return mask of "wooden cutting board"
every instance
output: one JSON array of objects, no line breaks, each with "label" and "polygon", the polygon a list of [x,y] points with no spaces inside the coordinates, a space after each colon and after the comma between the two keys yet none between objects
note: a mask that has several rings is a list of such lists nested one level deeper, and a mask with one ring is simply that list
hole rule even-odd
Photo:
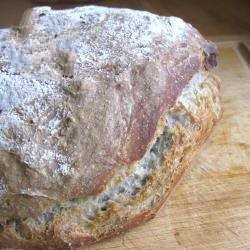
[{"label": "wooden cutting board", "polygon": [[[218,68],[214,71],[221,77],[223,83],[222,94],[224,113],[221,121],[215,128],[207,143],[203,146],[176,189],[154,219],[136,228],[121,236],[97,244],[88,248],[90,250],[104,250],[117,249],[121,250],[134,249],[150,250],[173,249],[250,249],[250,72],[246,60],[248,56],[246,50],[237,50],[238,42],[225,42],[218,42],[219,50]],[[250,44],[248,38],[244,44]]]}]

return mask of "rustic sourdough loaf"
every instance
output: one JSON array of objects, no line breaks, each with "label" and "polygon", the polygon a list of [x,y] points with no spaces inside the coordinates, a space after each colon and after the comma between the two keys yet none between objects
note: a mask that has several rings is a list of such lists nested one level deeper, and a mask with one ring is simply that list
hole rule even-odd
[{"label": "rustic sourdough loaf", "polygon": [[219,90],[220,80],[207,71],[216,64],[216,47],[208,42],[190,25],[175,17],[161,17],[147,12],[124,9],[114,9],[92,6],[73,9],[56,11],[46,7],[32,9],[25,13],[19,27],[13,28],[0,37],[0,246],[27,249],[64,249],[86,245],[120,233],[153,217],[173,188],[202,142],[206,139],[221,113]]}]

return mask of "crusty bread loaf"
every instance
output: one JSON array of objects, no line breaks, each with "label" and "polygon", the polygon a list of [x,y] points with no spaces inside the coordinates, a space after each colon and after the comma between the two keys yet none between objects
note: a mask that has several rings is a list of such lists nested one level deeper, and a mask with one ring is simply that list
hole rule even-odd
[{"label": "crusty bread loaf", "polygon": [[60,249],[87,245],[97,241],[120,233],[153,217],[157,210],[166,199],[202,142],[206,139],[221,113],[219,94],[219,80],[207,70],[216,64],[216,48],[202,37],[194,28],[175,17],[160,17],[146,12],[89,6],[71,10],[53,11],[46,7],[33,9],[26,12],[19,27],[0,37],[0,224],[0,246],[33,249],[45,248]]}]

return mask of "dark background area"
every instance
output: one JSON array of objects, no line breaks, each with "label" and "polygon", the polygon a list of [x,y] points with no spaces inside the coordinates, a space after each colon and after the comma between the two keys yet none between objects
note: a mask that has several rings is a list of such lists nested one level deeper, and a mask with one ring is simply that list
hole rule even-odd
[{"label": "dark background area", "polygon": [[172,15],[179,16],[199,29],[202,34],[211,37],[222,36],[227,36],[250,35],[250,0],[188,0],[109,0],[96,1],[66,0],[36,0],[0,0],[0,28],[3,28],[18,25],[24,11],[30,7],[48,5],[55,9],[60,9],[91,4],[95,4],[116,7],[127,7],[129,8],[147,10],[162,15]]}]

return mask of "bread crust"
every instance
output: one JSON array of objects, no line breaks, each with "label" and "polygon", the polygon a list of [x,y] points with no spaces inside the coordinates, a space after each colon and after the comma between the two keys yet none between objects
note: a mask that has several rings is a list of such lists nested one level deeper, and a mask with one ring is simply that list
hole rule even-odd
[{"label": "bread crust", "polygon": [[[2,115],[5,119],[0,120],[0,171],[4,177],[0,182],[0,196],[0,246],[27,249],[69,249],[73,247],[86,246],[101,240],[121,233],[152,218],[170,194],[201,144],[208,136],[221,114],[219,91],[220,80],[206,71],[215,64],[216,47],[204,39],[194,28],[177,18],[160,17],[146,12],[101,8],[92,6],[66,11],[52,11],[48,8],[38,8],[27,12],[21,23],[21,27],[5,35],[3,44],[11,51],[11,42],[18,43],[28,56],[27,45],[30,39],[46,39],[50,36],[51,20],[69,23],[70,40],[75,34],[70,25],[77,25],[82,12],[85,19],[84,25],[98,24],[92,29],[96,32],[110,22],[117,22],[122,30],[129,22],[130,18],[140,25],[135,29],[156,32],[152,29],[158,25],[164,29],[148,37],[150,43],[144,41],[128,43],[128,48],[117,51],[119,44],[108,51],[108,63],[102,68],[101,64],[94,62],[92,69],[87,62],[77,66],[77,59],[84,51],[74,51],[56,50],[52,42],[49,47],[50,52],[55,50],[56,63],[43,56],[49,66],[49,87],[40,87],[29,77],[37,77],[34,71],[25,73],[23,90],[18,84],[7,82],[14,79],[11,70],[21,71],[26,63],[20,62],[21,67],[14,68],[14,60],[8,61],[7,66],[1,66],[1,60],[8,57],[7,53],[0,55],[0,79],[5,87],[0,88]],[[4,91],[21,94],[12,100],[4,97]],[[60,131],[56,131],[57,123],[53,113],[60,110]],[[35,95],[26,103],[22,103],[22,95]],[[112,60],[112,55],[116,60],[119,53],[124,54],[124,62]],[[106,37],[113,32],[113,27],[105,33],[100,31],[100,37]],[[38,67],[33,55],[29,55],[33,68]],[[94,45],[103,42],[91,37]],[[48,158],[51,152],[55,153],[57,162],[53,158]],[[67,41],[62,32],[58,38],[62,37],[61,43]],[[125,70],[132,60],[133,64],[129,72]],[[139,50],[143,53],[142,62],[137,54]],[[87,83],[85,74],[93,74]],[[127,38],[127,28],[117,36],[123,34]],[[56,28],[57,34],[62,28],[60,23]],[[102,117],[108,124],[104,125],[98,116]],[[95,56],[100,52],[96,50],[90,55]],[[41,118],[39,109],[45,110]],[[121,79],[117,81],[116,74],[121,75]],[[40,34],[41,26],[46,35]],[[33,90],[37,87],[40,97]],[[44,48],[34,49],[40,53]],[[34,116],[30,121],[29,112]],[[69,162],[76,164],[73,169]],[[114,43],[121,41],[115,37]],[[119,63],[125,63],[121,68]],[[152,28],[145,27],[146,23]],[[95,70],[100,67],[100,72]]]},{"label": "bread crust", "polygon": [[[117,197],[115,194],[108,201],[102,198],[111,191],[119,190],[118,186],[125,182],[132,176],[136,179],[136,174],[141,163],[137,162],[127,173],[117,173],[106,187],[104,191],[95,196],[87,198],[94,204],[99,206],[98,209],[92,217],[87,214],[88,201],[84,200],[75,200],[74,202],[61,204],[61,209],[55,210],[53,215],[48,221],[43,222],[38,218],[21,222],[17,231],[16,221],[4,227],[4,231],[0,236],[0,242],[3,247],[20,247],[24,249],[37,249],[45,247],[51,247],[51,249],[55,249],[85,246],[104,239],[115,236],[152,218],[168,197],[179,180],[200,146],[210,134],[212,129],[220,118],[221,114],[219,91],[220,82],[218,78],[205,71],[201,71],[194,75],[173,106],[164,116],[165,126],[166,131],[160,131],[167,136],[171,135],[172,141],[166,149],[161,152],[158,158],[165,159],[157,166],[152,166],[156,170],[151,172],[148,169],[146,184],[140,186],[140,190],[134,195],[124,195],[125,201],[119,200],[124,193],[120,193]],[[149,151],[156,150],[157,138]],[[151,202],[144,204],[145,200],[153,196]],[[83,223],[81,215],[85,214],[85,220]],[[106,210],[102,211],[103,205],[107,206]],[[162,138],[162,134],[158,133],[158,138]],[[129,204],[130,208],[129,211],[125,211]],[[120,205],[120,202],[124,202],[124,206]]]},{"label": "bread crust", "polygon": [[[11,30],[0,42],[1,47],[0,62],[5,63],[1,72],[0,103],[1,114],[0,127],[0,158],[2,181],[8,190],[10,200],[23,200],[16,203],[16,207],[22,207],[26,204],[46,209],[48,203],[96,194],[103,190],[120,166],[133,164],[140,160],[154,140],[156,131],[160,129],[159,120],[169,107],[173,105],[177,97],[188,82],[197,71],[212,66],[214,62],[210,59],[216,52],[215,46],[207,41],[190,25],[175,17],[162,17],[146,12],[123,9],[111,9],[102,7],[88,6],[71,10],[55,11],[47,7],[35,8],[26,12],[19,27]],[[14,159],[11,167],[15,175],[9,172],[9,159]],[[9,218],[10,209],[0,212]],[[30,212],[26,214],[24,208],[20,217],[29,216]],[[32,210],[32,216],[37,216],[36,210]],[[20,182],[15,182],[16,178],[20,178]],[[40,199],[46,199],[42,205]]]}]

